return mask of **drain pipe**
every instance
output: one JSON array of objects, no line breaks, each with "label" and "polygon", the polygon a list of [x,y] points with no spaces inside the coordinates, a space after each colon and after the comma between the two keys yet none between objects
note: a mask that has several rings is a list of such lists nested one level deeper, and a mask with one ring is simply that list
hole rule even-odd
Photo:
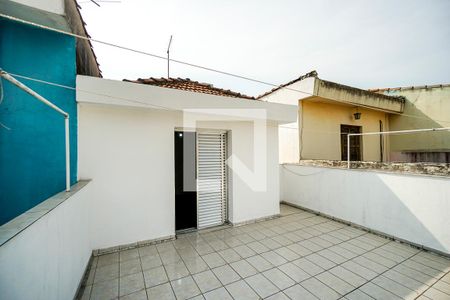
[{"label": "drain pipe", "polygon": [[6,72],[0,69],[0,76],[18,87],[34,97],[45,104],[64,116],[65,120],[65,145],[66,167],[66,192],[70,192],[70,149],[69,126],[69,114],[58,107],[34,91],[10,75]]}]

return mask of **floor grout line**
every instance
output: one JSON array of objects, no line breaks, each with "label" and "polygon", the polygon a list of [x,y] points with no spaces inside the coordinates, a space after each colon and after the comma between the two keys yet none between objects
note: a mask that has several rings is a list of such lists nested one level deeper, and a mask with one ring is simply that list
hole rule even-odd
[{"label": "floor grout line", "polygon": [[[360,289],[363,286],[369,283],[375,284],[376,285],[386,291],[398,297],[398,296],[391,292],[392,291],[387,290],[383,287],[380,286],[375,283],[372,283],[373,280],[381,276],[390,270],[391,270],[397,266],[417,255],[421,252],[421,250],[416,253],[406,258],[400,262],[384,271],[380,273],[376,276],[369,280],[365,283],[361,285],[353,290],[343,295],[340,299],[344,298],[347,295],[351,293],[356,290]],[[361,266],[363,265],[358,264]],[[364,291],[360,291],[363,292],[364,294]],[[356,261],[355,263],[357,263]]]},{"label": "floor grout line", "polygon": [[[428,288],[427,288],[421,293],[416,297],[413,299],[416,299],[423,295],[437,283],[443,279],[447,274],[450,274],[450,270],[449,270],[436,280],[432,285],[428,286]],[[441,291],[442,293],[447,294],[447,293]],[[440,291],[439,288],[438,290]],[[449,296],[450,298],[450,295]]]},{"label": "floor grout line", "polygon": [[[306,211],[298,209],[298,211],[281,214],[280,218],[248,224],[237,227],[224,228],[219,230],[199,233],[187,233],[185,237],[152,245],[155,249],[167,278],[166,282],[147,288],[142,265],[142,259],[139,249],[144,247],[136,247],[143,279],[145,294],[149,298],[148,289],[168,283],[175,298],[177,296],[171,282],[184,278],[190,277],[199,292],[195,297],[223,288],[232,297],[231,293],[226,286],[242,280],[259,297],[257,291],[245,280],[258,274],[276,287],[276,292],[265,297],[270,297],[280,292],[284,293],[288,289],[298,284],[315,296],[315,294],[300,284],[305,281],[314,278],[338,294],[340,299],[369,283],[373,284],[390,293],[392,292],[378,285],[372,281],[401,264],[419,254],[424,252],[420,250],[407,256],[402,248],[398,247],[402,255],[396,254],[393,248],[382,248],[391,243],[395,248],[397,242],[389,238],[319,215]],[[342,295],[335,289],[319,279],[318,276],[339,266],[356,276],[362,277],[342,265],[350,261],[368,269],[377,275],[360,285],[356,287],[345,280],[331,273],[348,284],[354,286],[352,290]],[[166,263],[161,259],[162,247],[157,246],[165,244],[170,248],[174,250],[178,258],[174,263],[181,262],[187,271],[187,275],[170,281],[166,267],[172,263]],[[229,262],[219,252],[232,249],[239,257],[239,261],[244,261],[250,264],[257,272],[247,277],[242,277],[231,265],[234,261]],[[221,286],[203,293],[193,275],[210,271]],[[404,258],[398,263],[390,258],[383,257],[396,264],[390,267],[379,263],[369,257],[363,256],[380,248],[392,254]],[[274,269],[278,270],[295,282],[288,287],[281,289],[263,273]],[[224,285],[212,270],[223,266],[228,266],[240,278]],[[200,259],[206,266],[205,270],[198,272],[191,272],[186,263],[190,255],[180,255],[180,251],[185,248],[193,251],[193,259]],[[293,264],[307,274],[308,278],[298,282],[283,271],[279,267],[288,264]],[[314,275],[310,275],[307,271],[292,262],[302,258],[324,270]],[[347,244],[365,252],[358,254],[344,247],[344,249],[356,256],[348,258],[341,255],[332,247]],[[361,256],[387,269],[379,273],[353,260]],[[260,257],[271,265],[270,269],[259,271],[247,260],[256,256]],[[202,258],[210,254],[215,254],[226,263],[213,268]],[[273,252],[282,257],[286,262],[280,265],[273,264],[261,254]],[[307,257],[315,254],[333,264],[332,268],[324,268]],[[288,259],[276,251],[284,248],[290,250],[299,257],[295,259]],[[253,254],[244,258],[235,248],[240,246],[245,246],[252,250]],[[327,250],[345,260],[340,263],[320,253],[318,253]],[[304,255],[287,248],[296,244],[301,246],[311,253]],[[247,245],[257,242],[268,249],[260,252]],[[298,243],[308,241],[321,249],[314,251]],[[449,270],[415,298],[422,295],[450,272]],[[199,244],[204,244],[211,249],[201,255],[198,251]],[[98,260],[94,270],[94,276],[89,295],[91,298],[94,288],[94,283],[98,265]],[[239,240],[239,245],[232,246],[225,241],[229,238]],[[275,242],[275,247],[268,247],[261,241],[268,239]],[[120,294],[120,253],[124,251],[118,251],[119,260],[118,297]],[[357,245],[364,242],[374,248],[367,249]],[[303,238],[295,232],[302,231],[311,237]],[[176,241],[185,242],[187,246],[176,247]],[[223,245],[212,246],[211,242],[222,241]],[[388,279],[408,289],[411,289],[396,280]],[[292,234],[300,240],[288,238],[287,234]],[[280,236],[287,241],[279,242],[276,238]],[[322,239],[325,243],[317,243],[313,239]],[[252,233],[258,233],[259,238],[253,238]],[[372,240],[372,242],[364,241],[361,237]],[[321,237],[329,235],[330,240]],[[296,220],[296,215],[300,215],[302,217]],[[340,232],[340,235],[332,235],[336,232]],[[290,224],[295,229],[289,230]],[[383,254],[374,252],[377,256]],[[405,244],[413,249],[417,248]],[[379,246],[374,245],[383,242]],[[247,237],[251,237],[250,242]]]}]

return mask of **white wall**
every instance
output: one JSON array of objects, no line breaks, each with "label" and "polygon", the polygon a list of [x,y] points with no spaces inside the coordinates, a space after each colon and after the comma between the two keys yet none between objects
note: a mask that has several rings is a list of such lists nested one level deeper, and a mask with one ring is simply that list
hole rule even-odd
[{"label": "white wall", "polygon": [[69,299],[74,297],[92,252],[89,237],[89,210],[91,186],[89,184],[0,247],[0,299]]},{"label": "white wall", "polygon": [[402,239],[446,253],[450,255],[450,179],[426,176],[393,174],[370,171],[337,169],[291,165],[282,165],[280,170],[281,196],[282,200],[360,225]]},{"label": "white wall", "polygon": [[297,116],[297,105],[290,105],[223,96],[214,95],[161,87],[93,77],[77,75],[77,101],[81,103],[87,103],[108,104],[120,106],[131,107],[168,109],[181,111],[188,109],[239,109],[243,110],[248,109],[265,111],[265,114],[254,114],[254,118],[273,120],[282,123],[290,123],[295,121]]},{"label": "white wall", "polygon": [[[79,175],[81,179],[91,178],[93,196],[91,212],[93,249],[105,248],[140,241],[175,235],[174,153],[174,129],[183,126],[182,112],[85,103],[79,103],[78,121]],[[231,173],[231,202],[229,215],[230,221],[236,223],[279,213],[279,187],[277,126],[273,124],[267,127],[267,157],[261,158],[267,160],[267,192],[254,192],[235,172]],[[253,122],[243,122],[219,121],[202,123],[202,127],[230,130],[232,152],[252,170],[254,162],[253,145]]]},{"label": "white wall", "polygon": [[32,7],[42,10],[54,13],[61,15],[64,15],[64,0],[12,0],[12,1]]},{"label": "white wall", "polygon": [[282,125],[279,129],[279,163],[299,163],[301,150],[300,135],[299,131],[301,131],[303,114],[302,113],[302,103],[299,99],[304,99],[313,96],[316,77],[310,77],[294,83],[285,88],[280,89],[266,96],[261,98],[261,100],[273,103],[278,103],[298,106],[297,118],[296,122]]}]

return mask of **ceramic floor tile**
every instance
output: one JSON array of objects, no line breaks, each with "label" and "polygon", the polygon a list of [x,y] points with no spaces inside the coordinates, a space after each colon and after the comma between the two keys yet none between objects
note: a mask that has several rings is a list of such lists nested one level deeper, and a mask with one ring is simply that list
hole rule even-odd
[{"label": "ceramic floor tile", "polygon": [[377,285],[397,296],[403,299],[413,299],[420,295],[419,294],[419,293],[404,286],[384,276],[380,276],[375,278],[370,282]]},{"label": "ceramic floor tile", "polygon": [[119,277],[119,264],[117,263],[113,263],[115,264],[111,264],[100,267],[97,267],[94,278],[94,283],[110,280]]},{"label": "ceramic floor tile", "polygon": [[[423,300],[450,298],[450,272],[450,259],[400,243],[297,209],[281,205],[283,217],[236,227],[228,227],[215,230],[189,233],[180,235],[174,240],[98,256],[91,259],[86,277],[76,299],[138,299],[186,299],[198,300],[211,299],[315,299],[319,298],[330,299],[341,297],[345,299],[408,299],[417,297]],[[283,210],[290,212],[283,215]]]},{"label": "ceramic floor tile", "polygon": [[234,250],[230,248],[228,249],[222,250],[217,252],[227,263],[231,263],[237,261],[241,259],[241,256]]},{"label": "ceramic floor tile", "polygon": [[114,280],[105,281],[97,283],[95,283],[92,287],[91,298],[89,299],[95,300],[114,299],[118,298],[119,294],[119,280],[117,279],[112,279]]},{"label": "ceramic floor tile", "polygon": [[124,261],[120,263],[120,277],[133,274],[142,272],[141,263],[139,258],[135,259],[132,259]]},{"label": "ceramic floor tile", "polygon": [[187,268],[191,274],[195,274],[209,269],[208,265],[205,263],[203,259],[199,256],[194,258],[184,259],[184,262]]},{"label": "ceramic floor tile", "polygon": [[278,266],[287,263],[287,260],[283,257],[277,253],[273,251],[269,251],[269,252],[262,253],[261,256],[262,257],[273,265],[276,266]]},{"label": "ceramic floor tile", "polygon": [[162,266],[147,270],[143,272],[145,283],[145,285],[147,288],[162,284],[168,282],[168,278],[166,274],[166,272],[163,266]]},{"label": "ceramic floor tile", "polygon": [[227,264],[226,263],[225,261],[219,254],[215,253],[211,253],[209,254],[202,256],[202,258],[210,268],[213,268]]},{"label": "ceramic floor tile", "polygon": [[246,259],[246,261],[252,265],[258,272],[262,272],[269,269],[275,267],[272,264],[261,256],[260,255],[256,255]]},{"label": "ceramic floor tile", "polygon": [[148,300],[147,295],[145,288],[144,290],[139,290],[141,291],[136,292],[120,297],[120,300]]},{"label": "ceramic floor tile", "polygon": [[354,287],[358,287],[362,285],[367,282],[367,280],[360,276],[348,270],[341,266],[336,266],[328,271],[337,277],[340,278],[348,283]]},{"label": "ceramic floor tile", "polygon": [[213,272],[222,284],[222,285],[226,285],[233,282],[240,280],[241,277],[228,265],[223,266],[212,269]]},{"label": "ceramic floor tile", "polygon": [[176,298],[173,292],[173,290],[169,282],[164,284],[160,285],[147,289],[147,293],[148,297],[149,300],[176,300]]},{"label": "ceramic floor tile", "polygon": [[252,250],[252,249],[245,245],[241,245],[233,248],[242,258],[246,258],[252,256],[256,254],[256,252]]},{"label": "ceramic floor tile", "polygon": [[231,267],[243,278],[254,275],[255,274],[259,272],[251,265],[246,261],[245,260],[241,260],[230,264]]},{"label": "ceramic floor tile", "polygon": [[210,291],[219,287],[222,285],[221,283],[216,277],[212,271],[208,270],[203,272],[196,274],[192,276],[197,284],[197,285],[203,294],[204,293]]},{"label": "ceramic floor tile", "polygon": [[294,260],[293,263],[307,273],[312,276],[314,276],[324,271],[325,270],[321,267],[308,260],[305,258],[299,258],[301,259]]},{"label": "ceramic floor tile", "polygon": [[247,283],[260,297],[264,298],[274,294],[278,292],[279,290],[275,285],[262,275],[261,274],[257,274],[252,276],[245,279]]},{"label": "ceramic floor tile", "polygon": [[378,286],[370,282],[369,282],[359,288],[359,290],[360,290],[366,294],[376,299],[401,299],[401,298]]},{"label": "ceramic floor tile", "polygon": [[141,258],[142,257],[152,255],[159,255],[157,251],[156,246],[152,245],[150,245],[148,246],[140,247],[138,248],[138,252]]},{"label": "ceramic floor tile", "polygon": [[137,273],[130,275],[124,276],[119,279],[119,296],[122,296],[130,294],[145,289],[143,274],[140,272],[141,273]]},{"label": "ceramic floor tile", "polygon": [[142,270],[146,270],[157,267],[162,265],[162,262],[159,256],[160,255],[147,255],[140,258]]},{"label": "ceramic floor tile", "polygon": [[354,287],[340,278],[331,273],[331,272],[327,271],[320,274],[315,277],[317,279],[335,291],[341,295],[344,295],[354,290]]},{"label": "ceramic floor tile", "polygon": [[341,296],[338,293],[320,281],[315,278],[311,278],[302,282],[301,285],[311,293],[315,295],[317,298],[322,299],[337,299]]},{"label": "ceramic floor tile", "polygon": [[278,267],[281,271],[282,271],[297,283],[298,283],[306,279],[311,277],[310,275],[305,272],[293,263],[288,263]]},{"label": "ceramic floor tile", "polygon": [[230,293],[234,300],[245,300],[260,299],[260,298],[249,286],[244,280],[241,280],[230,284],[225,287],[229,293]]},{"label": "ceramic floor tile", "polygon": [[111,264],[117,264],[119,261],[119,253],[111,253],[113,254],[108,254],[99,256],[98,260],[97,267],[100,267]]},{"label": "ceramic floor tile", "polygon": [[300,285],[298,284],[297,284],[283,291],[291,300],[317,300],[318,298],[316,297],[307,290]]},{"label": "ceramic floor tile", "polygon": [[294,280],[293,280],[283,272],[277,268],[273,268],[262,273],[262,274],[281,290],[283,290],[295,284]]},{"label": "ceramic floor tile", "polygon": [[164,266],[165,269],[169,280],[173,280],[181,278],[186,276],[189,275],[189,272],[183,262],[176,262],[178,263],[171,264]]},{"label": "ceramic floor tile", "polygon": [[223,287],[221,287],[219,288],[208,292],[203,295],[206,300],[233,300],[233,299],[226,289]]},{"label": "ceramic floor tile", "polygon": [[191,276],[188,276],[172,281],[171,282],[172,287],[177,299],[188,299],[198,295],[201,293],[195,282]]},{"label": "ceramic floor tile", "polygon": [[128,260],[135,259],[139,258],[139,254],[138,249],[131,249],[129,250],[125,250],[120,252],[119,255],[120,262],[122,262]]},{"label": "ceramic floor tile", "polygon": [[279,292],[275,294],[264,299],[269,300],[289,300],[289,296],[288,298],[283,292]]}]

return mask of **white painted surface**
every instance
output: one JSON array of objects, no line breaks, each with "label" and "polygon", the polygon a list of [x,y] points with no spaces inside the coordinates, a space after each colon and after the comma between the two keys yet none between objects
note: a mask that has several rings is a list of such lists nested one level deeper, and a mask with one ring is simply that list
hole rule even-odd
[{"label": "white painted surface", "polygon": [[77,101],[81,103],[85,103],[108,104],[120,106],[146,108],[181,111],[187,109],[262,109],[266,111],[265,119],[275,121],[281,124],[294,122],[297,117],[297,107],[292,105],[286,105],[261,101],[212,95],[146,85],[86,76],[77,75]]},{"label": "white painted surface", "polygon": [[282,200],[357,224],[380,232],[446,253],[450,255],[450,179],[426,176],[395,174],[365,171],[337,169],[318,167],[311,167],[288,164],[280,167],[281,196]]},{"label": "white painted surface", "polygon": [[[79,133],[78,168],[80,178],[92,178],[92,232],[93,249],[103,248],[145,240],[175,235],[174,151],[174,129],[183,126],[183,113],[157,109],[147,109],[110,105],[102,105],[79,102],[78,129]],[[229,221],[234,222],[241,222],[279,213],[278,133],[277,124],[272,123],[266,128],[267,156],[255,158],[254,147],[262,147],[262,145],[253,145],[253,122],[219,121],[202,121],[198,126],[202,128],[229,130],[229,148],[251,171],[255,164],[267,163],[267,188],[263,191],[255,191],[234,171],[230,172],[230,194]]]},{"label": "white painted surface", "polygon": [[64,0],[12,0],[12,1],[29,6],[35,8],[46,11],[54,13],[61,15],[64,15]]},{"label": "white painted surface", "polygon": [[312,97],[314,92],[315,77],[310,77],[301,81],[293,83],[286,88],[283,88],[261,98],[262,101],[273,103],[278,103],[298,106],[297,117],[294,123],[291,123],[280,126],[279,131],[279,163],[297,163],[300,159],[301,147],[302,147],[300,139],[301,136],[299,130],[302,131],[302,102],[298,100]]},{"label": "white painted surface", "polygon": [[89,210],[91,186],[89,184],[0,247],[0,299],[70,299],[74,297],[92,252],[89,236]]},{"label": "white painted surface", "polygon": [[277,90],[270,94],[261,98],[262,101],[285,104],[294,105],[298,105],[298,100],[314,96],[314,89],[316,78],[314,77],[309,77],[294,83],[284,88]]},{"label": "white painted surface", "polygon": [[176,114],[171,112],[164,114],[148,110],[80,104],[78,114],[78,165],[78,174],[80,178],[92,178],[92,191],[91,214],[92,220],[91,237],[94,249],[103,248],[174,235],[174,184],[173,133]]}]

